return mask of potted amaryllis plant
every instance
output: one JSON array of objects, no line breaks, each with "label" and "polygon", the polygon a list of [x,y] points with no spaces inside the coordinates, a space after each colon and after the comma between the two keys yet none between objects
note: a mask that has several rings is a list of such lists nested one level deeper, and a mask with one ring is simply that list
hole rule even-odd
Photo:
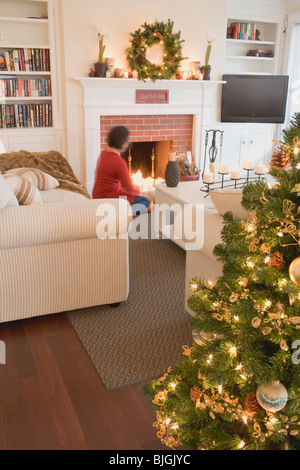
[{"label": "potted amaryllis plant", "polygon": [[209,63],[211,52],[212,46],[212,42],[215,40],[206,38],[207,40],[207,45],[205,59],[205,65],[201,67],[201,72],[203,75],[203,80],[210,80],[211,66]]},{"label": "potted amaryllis plant", "polygon": [[104,61],[104,55],[105,49],[104,40],[104,36],[105,35],[101,34],[99,27],[98,30],[98,40],[99,46],[98,61],[94,64],[95,68],[95,72],[97,77],[105,77],[106,73],[106,64]]}]

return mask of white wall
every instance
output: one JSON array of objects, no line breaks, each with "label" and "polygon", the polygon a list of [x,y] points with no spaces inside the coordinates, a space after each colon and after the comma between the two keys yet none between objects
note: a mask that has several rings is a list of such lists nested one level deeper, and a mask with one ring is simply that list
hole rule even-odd
[{"label": "white wall", "polygon": [[110,38],[105,39],[106,47],[105,56],[112,56],[116,58],[116,66],[126,67],[125,49],[129,46],[130,34],[140,27],[144,22],[151,23],[156,19],[160,21],[167,21],[169,17],[174,23],[174,31],[181,31],[181,38],[185,40],[183,44],[183,55],[189,57],[186,63],[195,60],[199,60],[204,63],[206,44],[205,35],[216,38],[213,44],[211,59],[212,71],[212,79],[221,79],[223,73],[226,30],[226,16],[227,0],[186,0],[181,2],[176,0],[60,0],[61,4],[63,42],[65,67],[66,95],[67,155],[75,173],[81,181],[85,182],[85,166],[82,97],[82,88],[73,78],[87,76],[91,67],[97,59],[98,50],[97,25],[101,25],[101,29],[104,34],[110,33]]}]

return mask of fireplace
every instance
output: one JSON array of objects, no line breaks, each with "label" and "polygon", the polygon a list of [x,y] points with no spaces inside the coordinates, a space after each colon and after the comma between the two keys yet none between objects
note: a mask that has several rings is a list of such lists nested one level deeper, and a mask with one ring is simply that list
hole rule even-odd
[{"label": "fireplace", "polygon": [[[201,157],[203,153],[204,131],[206,126],[211,127],[214,121],[212,104],[214,100],[212,93],[216,93],[216,87],[225,82],[221,81],[174,80],[159,80],[154,83],[149,80],[145,82],[133,79],[99,78],[90,78],[84,77],[74,79],[80,82],[83,88],[84,131],[85,143],[84,153],[86,174],[85,178],[87,190],[91,193],[93,185],[96,165],[100,153],[106,143],[107,134],[113,126],[121,124],[129,128],[132,142],[170,142],[170,152],[181,152],[191,151],[195,159],[196,166],[200,168]],[[136,98],[136,91],[141,89],[156,90],[169,90],[169,103],[137,103]],[[161,171],[165,165],[163,161]]]},{"label": "fireplace", "polygon": [[114,116],[100,116],[100,128],[101,150],[106,147],[107,135],[112,126],[123,125],[129,129],[130,133],[130,149],[123,156],[130,168],[132,175],[138,172],[142,173],[143,178],[151,178],[153,179],[164,178],[165,170],[169,157],[169,153],[175,153],[182,154],[188,151],[192,153],[193,125],[194,118],[193,115],[177,115],[138,115],[130,116],[126,115]]}]

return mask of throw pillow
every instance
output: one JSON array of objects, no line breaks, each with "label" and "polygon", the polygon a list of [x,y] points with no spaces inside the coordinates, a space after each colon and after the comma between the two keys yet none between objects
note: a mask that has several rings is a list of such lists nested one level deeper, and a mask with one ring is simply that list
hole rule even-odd
[{"label": "throw pillow", "polygon": [[209,193],[212,201],[215,207],[219,214],[223,216],[227,212],[232,212],[234,216],[243,219],[247,220],[251,217],[251,213],[245,210],[242,206],[242,189],[221,189],[219,190],[213,190]]},{"label": "throw pillow", "polygon": [[19,206],[18,201],[13,191],[2,176],[0,174],[0,209],[2,209],[7,206]]},{"label": "throw pillow", "polygon": [[40,192],[35,186],[25,179],[22,178],[17,175],[9,174],[6,173],[3,177],[6,181],[13,191],[20,205],[27,205],[42,204],[42,200]]},{"label": "throw pillow", "polygon": [[59,186],[59,182],[55,178],[48,174],[38,169],[34,168],[29,168],[26,167],[22,168],[11,169],[6,172],[6,174],[13,174],[19,176],[35,186],[40,190],[52,189]]}]

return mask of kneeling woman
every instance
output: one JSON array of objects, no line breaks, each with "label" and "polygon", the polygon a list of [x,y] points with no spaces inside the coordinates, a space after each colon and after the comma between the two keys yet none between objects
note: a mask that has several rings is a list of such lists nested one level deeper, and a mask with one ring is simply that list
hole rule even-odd
[{"label": "kneeling woman", "polygon": [[93,199],[126,197],[132,207],[134,216],[138,212],[142,212],[142,209],[147,210],[151,202],[147,198],[140,195],[140,189],[133,185],[126,162],[120,155],[127,149],[129,142],[129,132],[127,128],[123,126],[116,126],[109,132],[107,140],[108,148],[102,151],[97,163],[95,175],[95,181],[92,194]]}]

